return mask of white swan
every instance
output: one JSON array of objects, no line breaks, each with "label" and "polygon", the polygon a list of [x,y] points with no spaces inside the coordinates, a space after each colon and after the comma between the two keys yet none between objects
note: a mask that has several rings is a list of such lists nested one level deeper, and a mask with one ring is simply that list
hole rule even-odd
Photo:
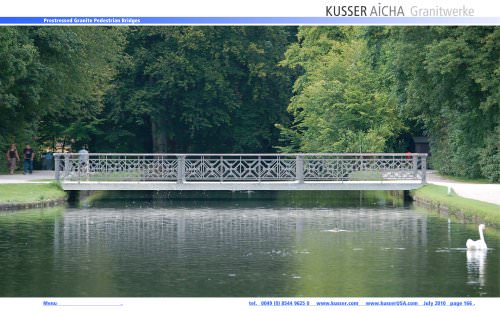
[{"label": "white swan", "polygon": [[484,224],[480,224],[479,226],[479,230],[480,240],[474,241],[470,239],[467,240],[466,245],[466,246],[468,250],[482,250],[487,249],[487,246],[485,242],[483,234],[483,230],[485,229],[485,225]]}]

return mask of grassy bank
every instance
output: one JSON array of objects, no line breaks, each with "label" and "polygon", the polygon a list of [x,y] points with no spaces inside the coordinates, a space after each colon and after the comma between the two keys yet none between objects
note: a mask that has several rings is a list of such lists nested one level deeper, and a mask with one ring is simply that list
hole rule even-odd
[{"label": "grassy bank", "polygon": [[13,224],[17,223],[30,224],[37,224],[39,223],[44,224],[48,224],[53,223],[55,219],[62,216],[66,207],[60,205],[55,207],[47,208],[43,208],[27,209],[17,210],[14,212],[6,210],[7,211],[0,210],[0,225],[5,224]]},{"label": "grassy bank", "polygon": [[53,201],[63,201],[66,197],[66,193],[55,183],[42,184],[24,183],[18,184],[0,184],[0,206],[6,206],[22,204],[30,204],[43,203]]},{"label": "grassy bank", "polygon": [[411,193],[413,198],[418,202],[430,205],[435,208],[440,209],[447,209],[450,215],[455,216],[468,222],[483,223],[500,229],[500,206],[493,204],[466,198],[461,197],[452,192],[449,196],[447,187],[429,184],[421,188],[412,191]]}]

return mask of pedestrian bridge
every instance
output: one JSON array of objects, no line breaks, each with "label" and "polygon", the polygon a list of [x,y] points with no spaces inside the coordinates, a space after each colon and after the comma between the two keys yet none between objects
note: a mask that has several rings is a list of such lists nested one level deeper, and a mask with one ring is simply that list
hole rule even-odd
[{"label": "pedestrian bridge", "polygon": [[64,190],[228,190],[233,191],[256,190],[412,190],[426,183],[426,154],[408,153],[334,153],[312,154],[146,154],[100,153],[81,154],[77,153],[55,153],[55,177]]}]

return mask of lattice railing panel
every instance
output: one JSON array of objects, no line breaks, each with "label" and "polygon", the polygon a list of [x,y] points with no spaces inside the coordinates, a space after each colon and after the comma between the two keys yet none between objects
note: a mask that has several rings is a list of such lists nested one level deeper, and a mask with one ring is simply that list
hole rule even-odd
[{"label": "lattice railing panel", "polygon": [[205,154],[70,154],[55,154],[56,164],[56,175],[58,179],[70,181],[158,181],[195,182],[234,182],[295,181],[299,182],[318,181],[373,181],[396,180],[416,180],[425,182],[426,160],[426,154]]}]

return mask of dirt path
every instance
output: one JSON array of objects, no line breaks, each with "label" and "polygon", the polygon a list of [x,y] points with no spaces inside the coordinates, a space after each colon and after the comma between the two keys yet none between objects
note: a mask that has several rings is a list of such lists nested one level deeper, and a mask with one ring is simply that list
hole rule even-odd
[{"label": "dirt path", "polygon": [[21,173],[16,174],[12,175],[0,175],[0,184],[13,183],[23,183],[27,182],[42,183],[49,183],[55,180],[54,171],[33,171],[33,174],[27,174],[25,175]]},{"label": "dirt path", "polygon": [[463,197],[496,204],[500,206],[500,184],[487,184],[467,183],[454,181],[446,179],[438,175],[433,171],[429,171],[427,177],[427,182],[433,184],[449,187],[451,187],[456,194]]}]

